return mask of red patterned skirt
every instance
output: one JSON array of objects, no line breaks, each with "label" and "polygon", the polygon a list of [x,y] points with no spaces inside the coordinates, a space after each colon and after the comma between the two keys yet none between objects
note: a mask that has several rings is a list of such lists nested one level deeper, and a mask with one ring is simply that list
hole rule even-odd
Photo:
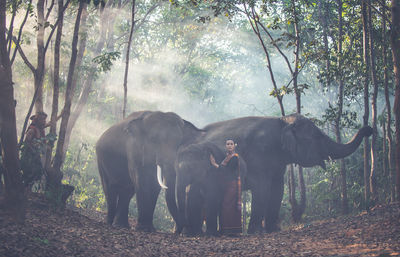
[{"label": "red patterned skirt", "polygon": [[223,234],[234,234],[242,232],[242,228],[241,205],[241,199],[239,199],[240,191],[239,193],[240,187],[237,180],[230,181],[226,181],[222,184],[224,184],[224,195],[222,203],[222,206],[220,218],[220,229]]}]

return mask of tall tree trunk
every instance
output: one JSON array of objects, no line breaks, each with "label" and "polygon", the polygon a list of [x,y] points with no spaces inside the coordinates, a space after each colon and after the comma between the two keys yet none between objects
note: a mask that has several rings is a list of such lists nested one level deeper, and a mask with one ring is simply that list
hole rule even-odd
[{"label": "tall tree trunk", "polygon": [[395,101],[394,105],[396,136],[396,158],[395,156],[396,164],[396,196],[398,201],[400,198],[400,0],[391,0],[392,5],[391,10],[392,29],[391,38],[392,54],[394,70],[395,92]]},{"label": "tall tree trunk", "polygon": [[123,120],[126,116],[127,94],[127,83],[129,67],[129,63],[130,51],[132,39],[133,34],[135,25],[135,0],[132,1],[131,18],[131,23],[130,32],[127,45],[127,50],[126,55],[125,66],[124,81],[123,85],[124,91],[123,112]]},{"label": "tall tree trunk", "polygon": [[62,34],[64,17],[63,4],[63,0],[58,0],[58,14],[59,24],[57,30],[56,37],[54,45],[54,62],[53,89],[52,106],[50,131],[49,133],[54,136],[54,140],[49,140],[46,150],[46,155],[45,170],[50,172],[51,167],[52,151],[54,147],[57,125],[56,127],[56,122],[58,114],[59,102],[58,103],[59,97],[59,86],[60,54],[60,49]]},{"label": "tall tree trunk", "polygon": [[369,3],[368,8],[368,23],[369,45],[370,69],[373,87],[373,95],[371,100],[372,112],[372,123],[373,131],[371,143],[371,167],[369,179],[371,196],[373,200],[377,201],[376,182],[377,158],[377,152],[376,148],[377,140],[377,115],[378,117],[377,108],[378,84],[376,72],[374,44],[374,38],[372,26],[372,18],[371,3]]},{"label": "tall tree trunk", "polygon": [[[368,125],[369,115],[369,62],[368,31],[367,27],[368,27],[367,4],[370,2],[366,0],[362,0],[362,12],[363,34],[363,56],[365,68],[364,75],[364,108],[363,125],[366,126]],[[369,142],[367,136],[364,139],[364,195],[365,207],[368,211],[370,202],[369,177],[370,170],[369,165]]]},{"label": "tall tree trunk", "polygon": [[[340,124],[343,111],[343,99],[344,85],[342,71],[342,64],[343,62],[342,53],[343,27],[342,10],[343,5],[342,0],[337,0],[338,8],[338,20],[339,24],[338,25],[339,29],[338,42],[338,82],[339,86],[338,95],[338,111],[335,123],[335,128],[336,140],[339,144],[343,141],[341,139]],[[348,214],[347,188],[346,168],[344,159],[340,159],[340,168],[341,200],[342,214]]]},{"label": "tall tree trunk", "polygon": [[73,79],[74,75],[77,56],[77,52],[78,38],[81,16],[84,8],[87,8],[87,1],[80,1],[76,19],[75,22],[71,49],[72,49],[68,72],[66,89],[65,96],[65,102],[62,114],[62,118],[59,133],[59,137],[57,143],[56,153],[54,159],[54,163],[52,167],[48,173],[47,190],[51,192],[60,197],[60,195],[62,200],[61,204],[65,204],[65,202],[69,196],[73,189],[69,192],[65,192],[63,186],[62,188],[61,182],[63,175],[61,171],[61,167],[64,160],[63,151],[66,130],[68,123],[74,90],[73,85]]},{"label": "tall tree trunk", "polygon": [[[323,39],[324,49],[325,62],[326,74],[326,81],[328,89],[328,91],[330,91],[331,79],[331,63],[329,53],[328,33],[327,16],[329,12],[329,10],[326,3],[322,1],[319,1],[319,19],[322,26]],[[329,92],[329,96],[331,95]]]},{"label": "tall tree trunk", "polygon": [[[394,159],[394,153],[395,149],[392,134],[391,123],[392,125],[392,112],[389,93],[389,84],[388,71],[387,48],[387,42],[386,19],[382,19],[382,50],[383,62],[384,82],[383,80],[384,86],[385,98],[387,115],[386,128],[386,139],[388,143],[388,166],[390,182],[391,202],[395,202],[395,188],[394,184],[395,178],[394,170],[395,166]],[[383,11],[386,7],[386,5],[384,1],[381,1]]]},{"label": "tall tree trunk", "polygon": [[[94,64],[89,68],[89,72],[85,79],[83,83],[83,88],[80,94],[76,105],[73,111],[70,116],[66,132],[65,145],[69,145],[69,143],[72,131],[83,109],[87,102],[90,93],[94,84],[97,71]],[[110,24],[110,17],[112,5],[113,1],[108,1],[103,9],[100,10],[100,35],[93,53],[94,56],[98,56],[102,52],[106,39],[107,29],[114,26],[114,24]],[[64,147],[64,154],[65,156],[66,147]],[[113,38],[115,35],[108,34]]]},{"label": "tall tree trunk", "polygon": [[14,218],[19,222],[23,222],[25,217],[25,196],[20,172],[18,151],[16,125],[16,120],[14,100],[14,92],[13,88],[11,64],[7,50],[6,36],[6,1],[0,1],[0,74],[0,141],[2,145],[0,149],[3,159],[5,187],[5,204],[11,215]]},{"label": "tall tree trunk", "polygon": [[37,93],[35,101],[35,105],[36,111],[43,111],[43,81],[45,66],[45,54],[44,43],[45,23],[44,12],[45,0],[38,0],[37,3],[37,52],[37,65],[36,69],[34,73],[34,86]]},{"label": "tall tree trunk", "polygon": [[[295,2],[296,1],[292,0],[292,13],[294,17],[295,42],[295,46],[294,55],[295,53],[294,67],[292,75],[293,86],[296,98],[296,107],[297,113],[301,114],[301,93],[298,87],[299,60],[300,48],[301,44],[300,39],[300,31],[297,12]],[[299,186],[300,194],[300,204],[298,204],[295,195],[295,187],[292,188],[293,192],[291,196],[294,199],[291,199],[291,203],[296,203],[292,205],[292,216],[295,222],[299,222],[305,210],[306,204],[306,192],[303,173],[303,167],[299,166],[298,167]],[[289,176],[289,178],[294,179],[294,176]]]},{"label": "tall tree trunk", "polygon": [[[88,13],[87,8],[82,9],[81,20],[79,35],[80,35],[79,38],[78,49],[75,67],[78,67],[75,69],[79,69],[81,66],[84,53],[86,51],[87,33],[87,19]],[[73,116],[73,112],[70,116],[67,127],[65,135],[65,137],[63,149],[63,160],[65,157],[65,155],[69,145],[72,129],[75,124],[71,124],[71,117]],[[78,75],[82,75],[78,72],[74,72],[72,83],[71,87],[75,89],[78,82]]]}]

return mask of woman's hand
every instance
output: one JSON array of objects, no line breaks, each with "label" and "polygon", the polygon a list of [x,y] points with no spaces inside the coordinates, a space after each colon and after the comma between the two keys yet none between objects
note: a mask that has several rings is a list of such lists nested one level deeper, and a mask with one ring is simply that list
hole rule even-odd
[{"label": "woman's hand", "polygon": [[210,155],[210,161],[211,163],[214,167],[219,168],[219,165],[217,164],[213,155]]}]

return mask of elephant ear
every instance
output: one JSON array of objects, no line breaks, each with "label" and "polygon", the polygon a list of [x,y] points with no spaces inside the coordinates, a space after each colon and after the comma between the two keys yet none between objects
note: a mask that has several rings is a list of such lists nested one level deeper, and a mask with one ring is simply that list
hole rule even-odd
[{"label": "elephant ear", "polygon": [[125,132],[129,134],[134,135],[139,132],[142,132],[143,128],[142,127],[143,119],[145,115],[145,113],[144,113],[139,116],[129,121],[126,125],[124,129]]},{"label": "elephant ear", "polygon": [[281,136],[281,139],[283,150],[287,152],[295,159],[297,159],[297,140],[295,132],[295,123],[291,123],[293,124],[288,124],[287,126],[283,128]]},{"label": "elephant ear", "polygon": [[190,122],[186,120],[183,119],[184,124],[183,129],[183,142],[181,143],[186,143],[191,141],[194,140],[195,135],[200,132],[204,132],[204,130],[198,128]]}]

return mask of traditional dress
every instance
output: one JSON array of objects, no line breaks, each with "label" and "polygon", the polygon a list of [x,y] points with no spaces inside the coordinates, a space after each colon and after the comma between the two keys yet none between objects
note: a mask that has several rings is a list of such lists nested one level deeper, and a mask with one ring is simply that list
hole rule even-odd
[{"label": "traditional dress", "polygon": [[234,234],[242,232],[241,205],[241,188],[240,173],[239,158],[238,154],[234,153],[228,154],[219,167],[222,172],[221,183],[223,186],[223,196],[221,212],[220,219],[220,229],[223,234]]}]

